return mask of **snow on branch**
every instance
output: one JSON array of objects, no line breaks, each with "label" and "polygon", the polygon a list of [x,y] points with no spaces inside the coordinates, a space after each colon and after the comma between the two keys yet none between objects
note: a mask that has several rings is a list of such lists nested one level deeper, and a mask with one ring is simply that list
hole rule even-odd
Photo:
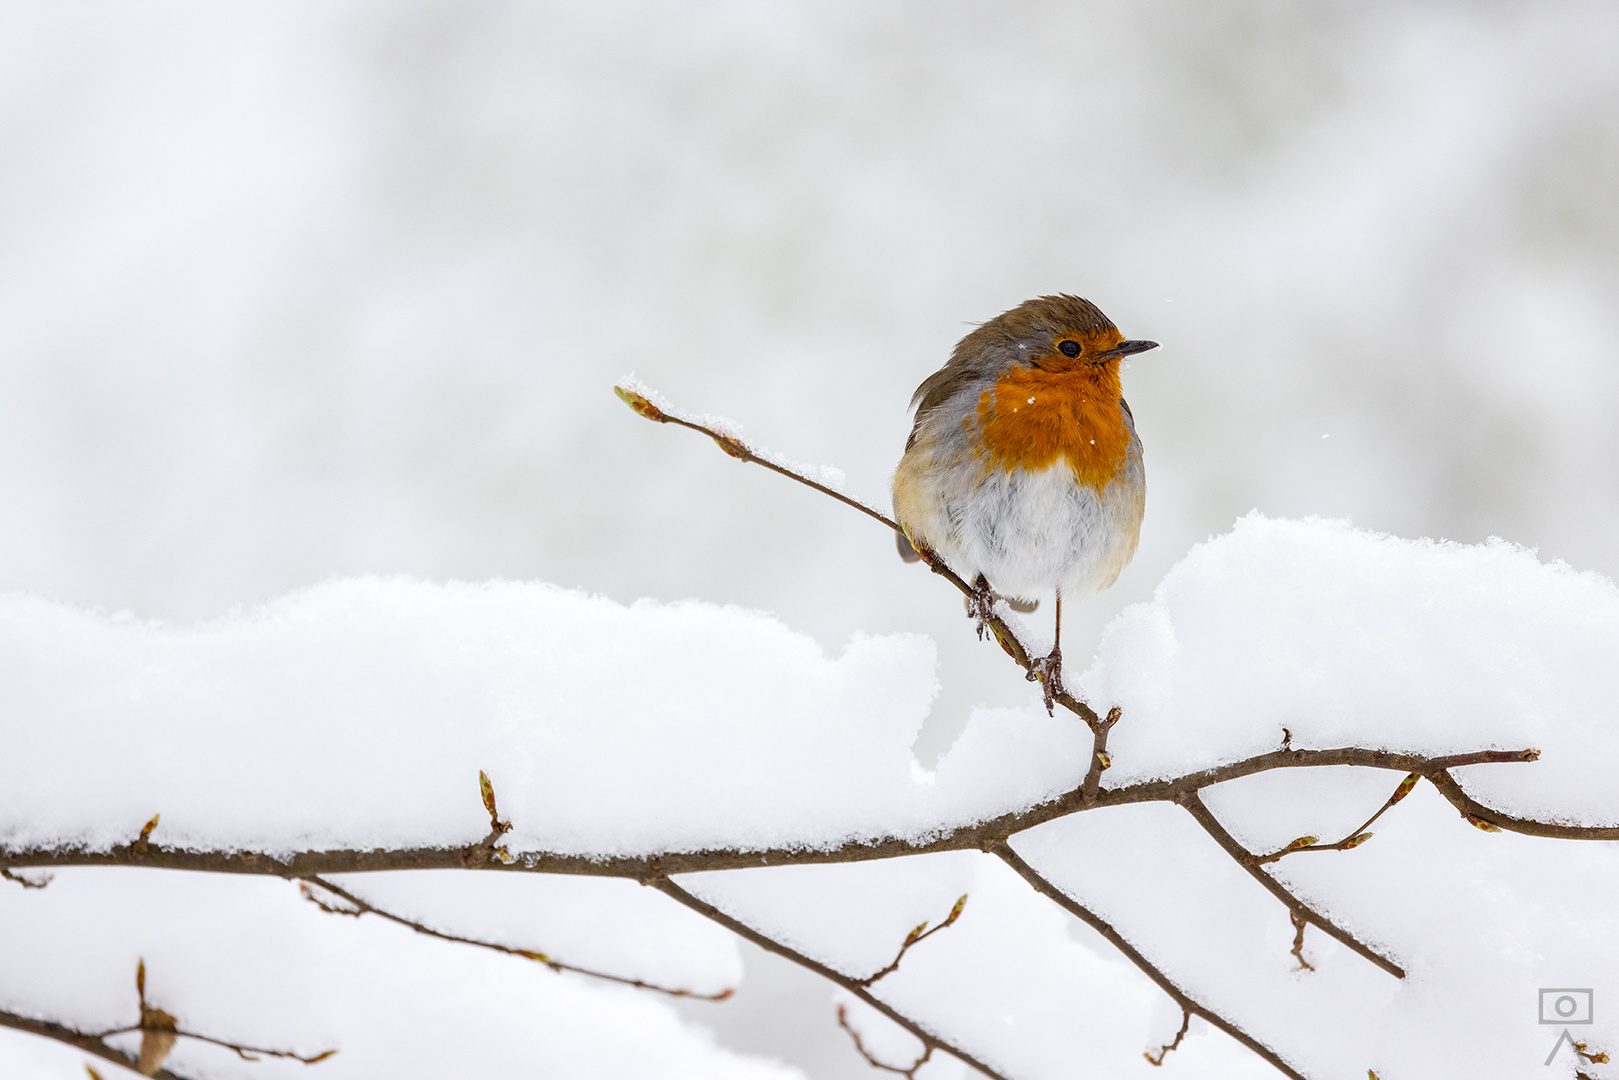
[{"label": "snow on branch", "polygon": [[[378,918],[424,937],[676,997],[727,999],[617,963],[567,962],[395,906],[333,875],[434,869],[488,875],[556,875],[637,881],[684,910],[826,979],[921,1042],[915,1062],[892,1061],[838,1015],[871,1066],[912,1077],[943,1053],[1000,1080],[1038,1074],[980,1031],[958,1030],[900,995],[995,915],[961,921],[965,893],[940,923],[908,926],[961,889],[938,894],[858,960],[817,953],[754,909],[681,875],[868,864],[973,852],[1038,912],[1086,924],[1181,1011],[1181,1029],[1146,1060],[1182,1049],[1195,1015],[1289,1078],[1318,1074],[1296,1035],[1241,1012],[1251,997],[1194,968],[1185,939],[1159,940],[1159,926],[1086,895],[1086,879],[1125,875],[1123,860],[1065,868],[1051,830],[1079,821],[1102,832],[1128,806],[1185,824],[1188,858],[1207,858],[1241,890],[1287,912],[1292,944],[1265,943],[1298,979],[1325,980],[1332,962],[1305,960],[1305,929],[1313,925],[1348,950],[1341,962],[1403,980],[1410,942],[1384,932],[1375,908],[1336,909],[1272,873],[1273,865],[1309,850],[1376,862],[1395,829],[1442,802],[1408,798],[1424,780],[1476,830],[1581,840],[1619,840],[1600,786],[1567,783],[1580,744],[1551,726],[1545,698],[1606,655],[1602,632],[1574,630],[1527,666],[1508,631],[1458,644],[1456,626],[1509,628],[1534,621],[1536,610],[1449,610],[1479,600],[1479,566],[1517,582],[1502,604],[1540,595],[1565,620],[1584,602],[1618,608],[1611,587],[1540,565],[1516,549],[1426,547],[1353,533],[1342,525],[1244,520],[1232,537],[1193,550],[1152,601],[1116,619],[1091,670],[1052,697],[1085,726],[1037,710],[978,714],[935,771],[921,770],[908,750],[933,695],[932,648],[916,638],[856,639],[838,659],[759,615],[697,605],[624,607],[539,586],[442,587],[379,581],[336,583],[193,634],[80,615],[32,598],[7,600],[0,662],[62,674],[30,682],[29,716],[0,772],[0,875],[32,891],[46,884],[24,870],[136,866],[298,881],[306,899],[332,914]],[[1380,778],[1332,828],[1235,814],[1229,792],[1318,770],[1404,774],[1373,814],[1346,831],[1388,789]],[[746,444],[734,425],[681,413],[637,384],[616,391],[641,416],[708,435],[727,455],[799,481],[897,531],[893,520],[836,490],[831,478]],[[89,1034],[68,1024],[0,1013],[0,1023],[84,1048],[115,1064],[140,1065],[100,1038],[139,1030],[155,1050],[187,1037],[250,1054],[305,1058],[195,1035],[144,1001],[141,1026]],[[1336,563],[1387,576],[1383,594],[1408,605],[1374,632],[1354,621],[1368,586]],[[1414,678],[1366,678],[1379,663],[1398,674],[1423,641],[1443,641],[1420,660],[1456,672],[1435,691]],[[1014,613],[997,603],[984,624],[1026,676],[1032,663]],[[1151,866],[1158,884],[1140,900],[1199,887],[1216,875],[1203,863]],[[78,737],[100,750],[73,762],[76,800],[58,799],[58,741]],[[223,728],[255,732],[255,759],[243,766]],[[235,792],[249,786],[267,815],[238,814]],[[975,590],[935,558],[929,568],[969,598]],[[996,895],[974,889],[974,912],[995,912]],[[1502,777],[1539,777],[1521,797]],[[199,766],[178,766],[169,747],[185,747]],[[1606,697],[1570,694],[1564,712]]]}]

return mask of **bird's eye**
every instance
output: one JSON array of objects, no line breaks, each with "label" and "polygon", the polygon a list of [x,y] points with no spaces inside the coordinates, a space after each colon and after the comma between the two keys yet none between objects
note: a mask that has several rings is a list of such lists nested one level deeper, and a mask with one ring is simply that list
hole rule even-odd
[{"label": "bird's eye", "polygon": [[1058,349],[1065,355],[1071,358],[1076,357],[1081,353],[1081,346],[1077,343],[1071,340],[1063,340],[1058,345]]}]

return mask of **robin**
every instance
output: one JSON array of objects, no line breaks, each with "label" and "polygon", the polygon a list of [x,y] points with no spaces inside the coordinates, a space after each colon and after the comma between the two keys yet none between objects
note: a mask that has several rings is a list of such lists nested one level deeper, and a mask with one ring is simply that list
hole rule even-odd
[{"label": "robin", "polygon": [[893,482],[894,515],[906,535],[895,538],[906,561],[937,557],[974,587],[968,614],[978,619],[980,637],[997,597],[1030,611],[1034,605],[1016,599],[1054,590],[1056,631],[1050,654],[1033,662],[1028,678],[1041,683],[1048,711],[1061,687],[1060,629],[1063,597],[1088,596],[1110,586],[1135,553],[1145,504],[1143,451],[1129,408],[1121,396],[1120,365],[1123,358],[1158,347],[1155,341],[1127,340],[1091,301],[1064,294],[1034,298],[976,328],[957,344],[948,363],[924,381],[912,398],[916,418]]}]

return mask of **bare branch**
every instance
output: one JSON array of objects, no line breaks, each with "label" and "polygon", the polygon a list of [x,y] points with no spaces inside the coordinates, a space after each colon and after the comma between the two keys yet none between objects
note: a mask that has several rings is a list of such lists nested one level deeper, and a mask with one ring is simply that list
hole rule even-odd
[{"label": "bare branch", "polygon": [[898,968],[904,956],[910,948],[936,933],[954,924],[963,912],[968,895],[964,893],[955,903],[945,920],[931,929],[926,929],[928,925],[925,921],[917,926],[907,935],[893,961],[870,976],[860,981],[861,986],[869,987]]},{"label": "bare branch", "polygon": [[934,1047],[930,1045],[925,1045],[922,1053],[911,1066],[903,1068],[885,1063],[877,1059],[866,1049],[858,1032],[848,1023],[846,1005],[839,1004],[836,1011],[838,1025],[850,1036],[856,1050],[869,1065],[876,1069],[898,1074],[914,1080],[916,1072],[930,1060]]},{"label": "bare branch", "polygon": [[1240,1029],[1234,1023],[1193,999],[1169,979],[1167,975],[1141,953],[1111,925],[1053,884],[1024,860],[1004,841],[990,849],[990,853],[1001,859],[1037,891],[1094,929],[1170,996],[1183,1011],[1197,1015],[1226,1033],[1276,1068],[1291,1080],[1307,1080],[1304,1076],[1287,1063],[1278,1053]]},{"label": "bare branch", "polygon": [[1190,1011],[1183,1010],[1183,1018],[1180,1027],[1171,1043],[1162,1045],[1156,1057],[1149,1052],[1144,1052],[1143,1055],[1149,1063],[1156,1067],[1161,1066],[1168,1053],[1178,1048],[1188,1032],[1192,1015]]},{"label": "bare branch", "polygon": [[[732,987],[713,994],[705,994],[690,990],[666,987],[630,977],[601,972],[560,961],[542,952],[517,948],[437,930],[424,924],[378,907],[354,894],[318,876],[313,876],[300,883],[302,894],[322,909],[331,913],[356,917],[366,914],[372,914],[427,936],[454,943],[470,945],[537,962],[557,972],[570,972],[675,997],[718,1002],[729,998],[735,993]],[[326,903],[308,886],[312,883],[353,906],[347,909]]]},{"label": "bare branch", "polygon": [[695,896],[665,876],[655,874],[644,881],[677,902],[769,952],[779,955],[841,987],[894,1022],[920,1040],[925,1048],[942,1050],[995,1080],[1007,1080],[1004,1074],[941,1038],[879,999],[860,981],[827,966],[766,935]]},{"label": "bare branch", "polygon": [[1221,824],[1194,791],[1187,794],[1180,801],[1193,817],[1235,861],[1287,907],[1293,916],[1314,924],[1369,961],[1398,978],[1405,978],[1404,969],[1301,900],[1257,864],[1257,857],[1241,845]]},{"label": "bare branch", "polygon": [[[1077,789],[1032,808],[934,834],[924,841],[900,837],[851,842],[832,848],[711,849],[601,858],[537,851],[521,852],[510,865],[490,859],[475,868],[496,871],[530,872],[641,879],[656,875],[754,867],[855,862],[959,850],[984,850],[989,844],[1050,821],[1094,808],[1153,802],[1180,802],[1185,795],[1222,782],[1277,769],[1345,765],[1424,773],[1463,811],[1512,831],[1577,839],[1617,839],[1619,829],[1527,822],[1480,805],[1461,793],[1443,771],[1460,765],[1503,762],[1530,762],[1539,758],[1537,750],[1491,751],[1432,757],[1353,747],[1314,750],[1282,749],[1179,777],[1101,789],[1092,803]],[[277,876],[289,879],[306,879],[325,874],[411,869],[448,869],[468,866],[465,848],[342,849],[300,852],[281,857],[236,850],[204,850],[151,845],[140,859],[133,858],[129,846],[100,851],[74,846],[0,849],[0,868],[140,865],[155,868]]]}]

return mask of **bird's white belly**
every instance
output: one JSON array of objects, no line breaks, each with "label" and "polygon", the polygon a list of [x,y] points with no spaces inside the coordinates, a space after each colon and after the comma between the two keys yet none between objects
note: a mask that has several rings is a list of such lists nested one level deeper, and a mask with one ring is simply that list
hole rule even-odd
[{"label": "bird's white belly", "polygon": [[1042,470],[990,470],[986,477],[976,469],[960,471],[954,484],[943,484],[926,522],[918,522],[921,538],[970,584],[980,572],[1001,595],[1031,597],[1056,588],[1075,599],[1109,586],[1134,553],[1143,510],[1143,485],[1139,484],[1139,455],[1134,460],[1101,494],[1077,482],[1065,459]]}]

